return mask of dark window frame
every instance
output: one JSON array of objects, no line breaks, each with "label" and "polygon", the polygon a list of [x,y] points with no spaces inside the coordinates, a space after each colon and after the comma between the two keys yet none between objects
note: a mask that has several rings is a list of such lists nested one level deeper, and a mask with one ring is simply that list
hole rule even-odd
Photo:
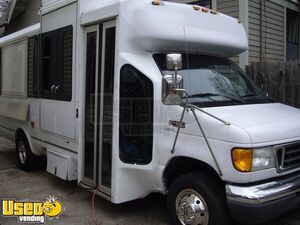
[{"label": "dark window frame", "polygon": [[[73,43],[74,39],[73,30],[73,26],[71,25],[62,28],[44,33],[41,36],[41,66],[40,93],[42,98],[60,101],[72,101],[73,85]],[[65,90],[66,85],[65,80],[65,63],[66,58],[64,57],[65,51],[65,42],[64,37],[65,33],[69,32],[71,31],[71,44],[70,48],[71,56],[69,56],[70,60],[69,64],[71,75],[69,79],[70,81],[68,85],[71,90],[66,95]],[[44,45],[46,39],[50,39],[51,45],[46,49]],[[59,87],[56,94],[55,92],[55,88],[50,89],[52,86]],[[49,51],[49,55],[45,55],[45,50]],[[47,76],[44,74],[48,73]],[[47,70],[46,65],[48,68]]]},{"label": "dark window frame", "polygon": [[[119,136],[119,157],[122,162],[129,164],[147,165],[151,163],[153,159],[154,121],[154,85],[152,80],[133,66],[128,64],[122,66],[120,73],[120,100],[119,105],[120,109]],[[124,89],[126,84],[125,80],[130,75],[126,74],[130,69],[135,74],[133,79],[138,79],[139,82],[135,82],[133,86],[138,87],[140,82],[144,81],[143,85],[139,86],[140,90],[144,91],[144,96],[139,96],[135,93],[132,93],[133,89],[128,90],[127,95],[129,94],[133,95],[136,99],[126,99]],[[132,130],[144,130],[146,135],[141,135],[142,132],[130,134]],[[147,107],[142,107],[144,104],[149,104],[149,109],[147,112]],[[134,112],[135,107],[140,107],[137,109],[138,113]],[[129,153],[133,149],[139,151],[136,151]],[[129,101],[130,106],[128,108],[128,101]],[[128,132],[130,130],[128,135],[124,131]],[[143,113],[139,114],[142,109]],[[130,119],[128,122],[128,115]],[[136,114],[138,114],[138,120]],[[143,158],[138,158],[139,157],[145,157]]]},{"label": "dark window frame", "polygon": [[287,26],[286,31],[286,59],[287,61],[294,60],[299,60],[299,52],[300,44],[299,46],[300,36],[300,30],[299,26],[300,20],[299,13],[290,9],[287,9],[286,16],[286,22]]}]

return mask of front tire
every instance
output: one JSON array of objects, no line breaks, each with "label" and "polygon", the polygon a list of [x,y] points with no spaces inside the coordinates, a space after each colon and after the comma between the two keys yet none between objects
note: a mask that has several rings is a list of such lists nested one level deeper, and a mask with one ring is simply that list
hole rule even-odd
[{"label": "front tire", "polygon": [[33,170],[38,168],[41,162],[40,157],[37,156],[32,153],[30,146],[26,137],[23,133],[21,135],[20,133],[16,140],[16,157],[19,168],[20,168],[25,171],[28,171]]},{"label": "front tire", "polygon": [[231,218],[228,211],[225,198],[224,189],[222,191],[222,186],[211,177],[204,173],[189,173],[191,174],[182,175],[174,181],[169,190],[168,197],[168,210],[171,220],[171,225],[231,225]]}]

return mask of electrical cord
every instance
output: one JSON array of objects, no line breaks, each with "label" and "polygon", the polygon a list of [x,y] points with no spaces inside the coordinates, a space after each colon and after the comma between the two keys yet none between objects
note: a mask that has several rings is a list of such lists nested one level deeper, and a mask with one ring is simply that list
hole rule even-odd
[{"label": "electrical cord", "polygon": [[92,224],[96,225],[100,225],[102,224],[98,223],[96,216],[95,200],[96,195],[98,191],[99,187],[98,186],[95,190],[94,188],[92,199],[92,215],[93,213],[92,218]]}]

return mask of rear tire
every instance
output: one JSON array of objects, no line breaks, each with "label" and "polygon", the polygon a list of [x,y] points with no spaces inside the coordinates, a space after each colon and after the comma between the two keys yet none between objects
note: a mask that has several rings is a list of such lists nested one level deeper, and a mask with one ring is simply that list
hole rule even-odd
[{"label": "rear tire", "polygon": [[168,197],[168,212],[171,219],[171,224],[174,225],[231,225],[231,218],[227,208],[225,194],[221,184],[205,173],[189,173],[181,176],[174,181],[169,190]]},{"label": "rear tire", "polygon": [[20,133],[16,139],[16,157],[19,168],[20,168],[25,171],[29,171],[32,170],[37,169],[40,167],[41,163],[42,162],[41,157],[34,155],[31,150],[29,143],[25,135],[26,134]]}]

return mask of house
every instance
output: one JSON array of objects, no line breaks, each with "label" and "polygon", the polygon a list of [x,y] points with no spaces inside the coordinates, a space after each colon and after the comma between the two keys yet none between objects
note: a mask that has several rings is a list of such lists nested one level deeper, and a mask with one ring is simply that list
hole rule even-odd
[{"label": "house", "polygon": [[[242,68],[253,62],[266,61],[287,61],[299,59],[299,1],[297,0],[200,0],[196,1],[188,0],[167,0],[171,1],[192,4],[196,4],[213,9],[238,19],[243,23],[248,34],[249,40],[249,51],[246,52],[234,58],[234,61],[239,63]],[[9,9],[5,16],[5,20],[1,20],[1,11],[0,14],[0,25],[5,25],[5,34],[9,34],[39,22],[40,20],[40,14],[41,0],[1,0],[5,3],[9,2]]]}]

